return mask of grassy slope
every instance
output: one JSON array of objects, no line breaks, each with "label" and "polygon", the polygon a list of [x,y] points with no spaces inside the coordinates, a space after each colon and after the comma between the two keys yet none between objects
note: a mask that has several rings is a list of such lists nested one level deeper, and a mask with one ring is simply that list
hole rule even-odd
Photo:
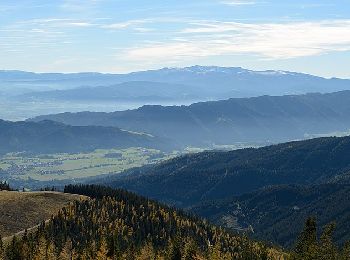
[{"label": "grassy slope", "polygon": [[38,224],[42,221],[48,219],[60,209],[62,208],[70,202],[85,197],[77,195],[67,194],[56,192],[16,192],[0,191],[0,234],[4,237],[11,235],[34,226]]}]

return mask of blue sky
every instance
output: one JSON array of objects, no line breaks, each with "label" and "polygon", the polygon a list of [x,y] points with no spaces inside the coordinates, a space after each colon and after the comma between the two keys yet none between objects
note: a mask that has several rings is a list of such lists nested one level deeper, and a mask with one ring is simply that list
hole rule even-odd
[{"label": "blue sky", "polygon": [[76,72],[80,71],[123,72],[152,69],[164,67],[178,67],[196,65],[238,66],[256,70],[275,69],[305,72],[328,77],[350,78],[350,0],[317,1],[297,0],[186,0],[56,0],[52,1],[36,0],[0,0],[0,69],[12,69],[43,72]]}]

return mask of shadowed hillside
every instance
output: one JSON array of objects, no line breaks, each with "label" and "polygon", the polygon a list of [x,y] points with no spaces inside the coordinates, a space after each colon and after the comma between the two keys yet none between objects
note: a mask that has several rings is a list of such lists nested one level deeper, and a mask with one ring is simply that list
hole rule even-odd
[{"label": "shadowed hillside", "polygon": [[350,168],[350,137],[337,138],[331,137],[327,138],[320,138],[303,141],[286,143],[255,149],[251,148],[227,152],[206,152],[182,156],[148,168],[137,170],[132,174],[118,175],[105,180],[106,184],[118,187],[122,187],[166,202],[185,207],[195,204],[201,201],[216,199],[221,199],[254,191],[268,185],[295,184],[311,184],[322,183],[348,172]]},{"label": "shadowed hillside", "polygon": [[285,246],[292,246],[296,235],[301,231],[302,223],[310,216],[315,216],[322,226],[336,220],[335,239],[340,244],[349,239],[350,229],[348,222],[350,207],[349,201],[350,143],[350,137],[337,138],[329,137],[296,142],[292,142],[255,149],[245,149],[228,152],[206,152],[178,157],[155,166],[137,169],[128,172],[124,175],[107,178],[101,182],[114,187],[122,187],[159,200],[188,209],[216,223],[232,229],[248,231],[253,236]]},{"label": "shadowed hillside", "polygon": [[174,147],[168,142],[163,140],[146,134],[128,132],[115,127],[84,126],[80,127],[70,126],[51,121],[31,122],[13,122],[0,120],[0,143],[1,141],[0,153],[17,152],[25,151],[37,153],[77,152],[92,151],[96,149],[140,147],[167,149]]},{"label": "shadowed hillside", "polygon": [[350,228],[348,220],[350,217],[350,185],[345,184],[325,184],[306,186],[285,185],[265,188],[261,190],[230,199],[205,202],[190,209],[195,213],[207,218],[215,223],[233,229],[244,229],[249,232],[251,236],[288,247],[294,246],[295,237],[301,232],[302,225],[309,216],[315,216],[319,224],[324,226],[332,221],[336,223],[334,238],[337,243],[341,245],[350,239]]},{"label": "shadowed hillside", "polygon": [[36,121],[47,119],[73,125],[91,125],[114,126],[133,131],[150,133],[156,136],[165,137],[186,146],[191,145],[209,147],[215,144],[232,144],[236,142],[279,142],[299,139],[336,132],[347,132],[350,128],[350,90],[328,94],[311,94],[295,96],[264,96],[252,98],[239,98],[220,101],[198,103],[188,106],[144,106],[139,109],[108,113],[95,113],[91,112],[69,113],[41,116],[31,120]]}]

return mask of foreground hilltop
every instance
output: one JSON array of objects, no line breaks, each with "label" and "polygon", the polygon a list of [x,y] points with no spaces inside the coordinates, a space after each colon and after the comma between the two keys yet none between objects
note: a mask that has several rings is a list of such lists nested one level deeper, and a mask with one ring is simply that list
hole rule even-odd
[{"label": "foreground hilltop", "polygon": [[49,219],[52,215],[56,214],[59,210],[73,201],[83,199],[84,196],[54,192],[28,192],[6,191],[0,191],[0,236],[6,237],[27,229],[31,228],[45,220]]},{"label": "foreground hilltop", "polygon": [[5,259],[127,259],[241,259],[284,259],[287,255],[279,250],[267,246],[263,243],[253,241],[243,236],[232,234],[201,219],[128,192],[120,190],[115,190],[100,186],[69,186],[65,188],[65,192],[82,194],[90,197],[90,200],[78,201],[64,208],[46,223],[42,223],[36,232],[32,232],[19,239],[14,238],[10,244],[5,248]]},{"label": "foreground hilltop", "polygon": [[[258,241],[254,241],[243,235],[236,234],[213,225],[202,219],[129,192],[96,185],[70,185],[65,187],[65,192],[84,195],[84,200],[77,200],[62,209],[47,221],[18,236],[14,236],[11,240],[4,245],[0,242],[0,259],[10,260],[33,259],[67,260],[76,259],[130,259],[143,260],[147,259],[168,260],[200,260],[259,259],[263,260],[272,259],[280,260],[289,259],[297,260],[314,259],[349,259],[350,243],[346,243],[341,251],[332,241],[333,224],[326,225],[321,236],[317,236],[317,224],[315,218],[309,217],[292,251],[285,251]],[[25,209],[21,214],[26,215]]]}]

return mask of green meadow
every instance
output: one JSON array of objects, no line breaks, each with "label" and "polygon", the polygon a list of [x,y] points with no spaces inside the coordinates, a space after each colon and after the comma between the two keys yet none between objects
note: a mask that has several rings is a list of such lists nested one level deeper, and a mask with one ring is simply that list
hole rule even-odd
[{"label": "green meadow", "polygon": [[0,160],[0,169],[5,176],[9,179],[25,180],[30,179],[41,181],[63,180],[70,179],[75,179],[98,176],[104,174],[119,173],[128,169],[158,162],[175,156],[177,153],[166,154],[158,150],[141,148],[129,148],[127,149],[94,150],[95,152],[71,154],[66,153],[58,154],[44,154],[38,155],[22,153],[12,153],[2,156]]}]

